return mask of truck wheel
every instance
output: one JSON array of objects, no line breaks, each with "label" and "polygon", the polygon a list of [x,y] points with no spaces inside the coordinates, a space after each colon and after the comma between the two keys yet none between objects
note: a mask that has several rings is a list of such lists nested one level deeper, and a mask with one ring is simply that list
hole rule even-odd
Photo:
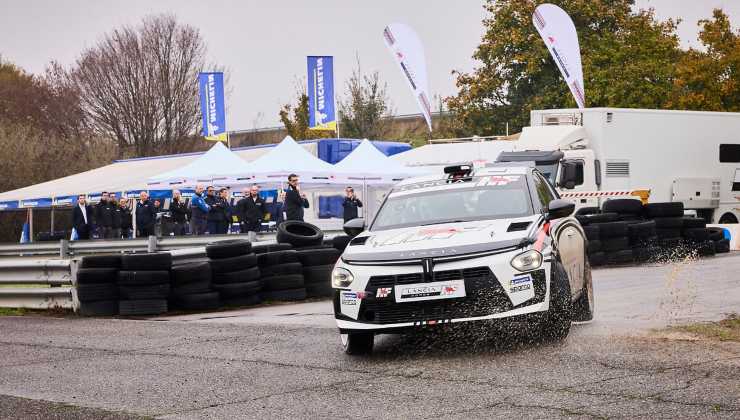
[{"label": "truck wheel", "polygon": [[542,335],[546,340],[560,341],[565,339],[569,333],[571,322],[572,304],[571,300],[570,285],[567,273],[560,262],[554,262],[551,269],[550,296],[549,308],[542,326]]},{"label": "truck wheel", "polygon": [[366,355],[371,353],[374,345],[374,334],[363,332],[361,333],[354,333],[340,334],[341,341],[346,354],[351,355]]},{"label": "truck wheel", "polygon": [[593,319],[595,308],[595,303],[593,291],[591,268],[588,262],[586,262],[584,271],[585,271],[584,275],[585,283],[582,293],[578,300],[574,303],[573,314],[573,321],[580,322],[585,322],[590,321]]},{"label": "truck wheel", "polygon": [[738,224],[738,220],[733,213],[725,213],[720,219],[718,223],[721,224]]}]

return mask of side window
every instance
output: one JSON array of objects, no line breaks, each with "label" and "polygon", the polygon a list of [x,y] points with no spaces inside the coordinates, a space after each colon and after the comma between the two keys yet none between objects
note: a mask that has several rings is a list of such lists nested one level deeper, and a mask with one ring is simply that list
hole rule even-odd
[{"label": "side window", "polygon": [[719,149],[719,161],[722,163],[740,163],[740,144],[720,144]]},{"label": "side window", "polygon": [[740,191],[740,169],[736,169],[733,183],[732,190],[733,192],[737,192]]},{"label": "side window", "polygon": [[576,160],[578,161],[574,161],[574,162],[576,166],[576,179],[575,184],[576,186],[581,185],[583,184],[584,180],[584,161],[580,160]]},{"label": "side window", "polygon": [[540,203],[542,207],[546,209],[548,206],[549,202],[556,198],[552,191],[550,186],[548,182],[538,173],[534,173],[533,178],[535,186]]}]

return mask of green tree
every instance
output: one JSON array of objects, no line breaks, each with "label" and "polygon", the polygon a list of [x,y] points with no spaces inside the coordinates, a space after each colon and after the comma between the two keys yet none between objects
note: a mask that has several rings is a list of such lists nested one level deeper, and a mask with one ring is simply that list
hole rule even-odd
[{"label": "green tree", "polygon": [[[483,21],[486,32],[473,57],[482,64],[470,74],[456,73],[459,95],[447,99],[448,106],[460,122],[459,134],[493,135],[501,133],[508,121],[513,132],[529,124],[529,113],[532,109],[572,107],[576,105],[554,62],[532,23],[531,16],[539,0],[488,0],[485,6],[490,15]],[[663,108],[671,95],[676,64],[683,54],[675,33],[676,21],[657,22],[652,10],[633,11],[634,0],[552,0],[569,13],[577,29],[581,48],[587,106]]]},{"label": "green tree", "polygon": [[701,20],[697,23],[701,28],[699,39],[704,46],[704,50],[690,49],[677,66],[674,95],[670,104],[676,108],[685,109],[716,111],[740,111],[740,30],[733,32],[728,16],[719,9],[714,9],[712,20]]},{"label": "green tree", "polygon": [[309,129],[309,97],[301,87],[297,92],[296,105],[284,104],[279,113],[280,119],[289,135],[296,140],[301,140],[333,137],[336,133],[331,130],[315,130]]},{"label": "green tree", "polygon": [[358,60],[357,67],[346,84],[346,93],[339,105],[339,124],[342,137],[355,138],[381,139],[386,138],[392,128],[391,116],[393,111],[387,93],[387,84],[382,82],[377,71],[369,75],[363,74]]}]

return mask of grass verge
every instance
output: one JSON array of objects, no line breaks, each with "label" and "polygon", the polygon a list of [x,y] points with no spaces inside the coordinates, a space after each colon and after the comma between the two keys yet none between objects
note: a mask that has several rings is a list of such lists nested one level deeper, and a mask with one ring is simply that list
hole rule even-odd
[{"label": "grass verge", "polygon": [[740,342],[740,315],[736,314],[731,314],[726,319],[716,322],[712,322],[675,326],[669,327],[668,330],[673,331],[685,332],[713,340]]}]

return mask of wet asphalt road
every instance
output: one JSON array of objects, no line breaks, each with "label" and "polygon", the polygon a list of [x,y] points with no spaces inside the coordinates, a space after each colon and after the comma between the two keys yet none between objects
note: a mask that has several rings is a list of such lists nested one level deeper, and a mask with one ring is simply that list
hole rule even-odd
[{"label": "wet asphalt road", "polygon": [[[21,317],[0,317],[0,396],[0,418],[134,418],[138,415],[165,418],[558,418],[740,418],[740,343],[712,342],[651,330],[673,323],[719,319],[726,313],[740,312],[740,254],[695,262],[662,266],[599,269],[594,274],[598,316],[592,324],[574,326],[563,344],[534,342],[528,335],[505,330],[477,330],[475,334],[436,332],[411,336],[385,336],[378,340],[374,356],[354,359],[341,353],[327,302],[275,306],[259,309],[142,320]],[[70,403],[74,408],[44,402]],[[38,401],[17,400],[6,396],[21,397]]]}]

